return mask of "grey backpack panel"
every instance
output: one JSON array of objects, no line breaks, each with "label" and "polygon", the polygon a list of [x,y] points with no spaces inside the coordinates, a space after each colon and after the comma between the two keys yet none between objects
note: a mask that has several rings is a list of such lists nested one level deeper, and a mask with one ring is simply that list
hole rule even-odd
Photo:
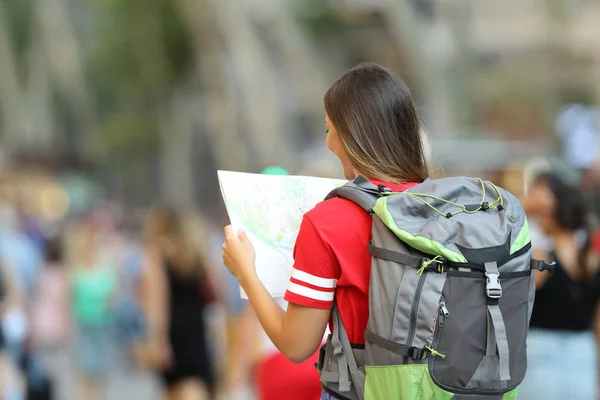
[{"label": "grey backpack panel", "polygon": [[[378,314],[378,318],[374,318],[369,321],[368,329],[374,332],[385,333],[384,337],[392,337],[393,325],[395,323],[396,307],[398,300],[399,288],[403,280],[406,269],[402,268],[398,268],[395,274],[391,276],[385,269],[388,267],[389,261],[373,258],[372,261],[370,287],[370,294],[369,309],[370,315],[374,315]],[[410,248],[396,237],[390,234],[389,230],[378,218],[374,218],[372,233],[374,243],[381,243],[381,246],[397,252],[410,253]],[[404,282],[411,282],[416,289],[416,283],[417,279],[411,274]],[[402,325],[408,326],[408,309],[404,314],[406,319]]]},{"label": "grey backpack panel", "polygon": [[[462,254],[460,246],[469,249],[489,248],[505,245],[507,238],[511,238],[511,247],[517,239],[525,223],[525,215],[517,199],[503,189],[498,188],[503,200],[502,211],[493,210],[476,212],[476,216],[463,212],[448,218],[445,215],[459,211],[458,207],[436,199],[411,196],[411,194],[435,194],[436,197],[469,206],[475,206],[482,203],[482,188],[480,180],[468,178],[446,178],[435,180],[428,180],[410,189],[403,194],[387,198],[388,207],[397,225],[413,235],[433,239],[452,251]],[[500,198],[496,188],[488,183],[484,183],[485,195],[484,202],[491,204]],[[440,211],[439,212],[424,204],[424,200]]]},{"label": "grey backpack panel", "polygon": [[[416,274],[416,269],[412,266],[407,266],[373,256],[371,271],[369,306],[370,315],[367,330],[372,333],[392,342],[401,343],[406,346],[422,348],[432,342],[435,310],[437,306],[441,295],[445,277],[443,274]],[[395,236],[391,232],[377,217],[373,215],[372,245],[379,249],[383,248],[417,258],[421,258],[425,255],[410,248]],[[405,364],[413,361],[400,352],[390,350],[367,341],[367,365],[386,365]],[[394,273],[390,275],[390,269],[394,269]],[[411,298],[415,301],[406,301]]]}]

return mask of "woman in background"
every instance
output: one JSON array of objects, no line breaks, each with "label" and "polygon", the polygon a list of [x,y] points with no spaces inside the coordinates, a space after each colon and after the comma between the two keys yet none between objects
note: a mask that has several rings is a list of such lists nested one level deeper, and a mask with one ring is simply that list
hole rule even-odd
[{"label": "woman in background", "polygon": [[588,213],[583,195],[579,188],[565,183],[556,174],[549,173],[537,176],[528,197],[522,202],[530,218],[534,218],[545,235],[551,239],[551,250],[548,252],[533,248],[537,258],[542,258],[556,262],[556,269],[553,275],[534,272],[537,292],[531,319],[528,340],[528,369],[524,382],[519,388],[519,398],[525,400],[546,399],[565,399],[592,400],[596,398],[597,363],[596,358],[597,344],[600,337],[599,301],[600,297],[600,275],[598,269],[598,258],[591,249],[590,240],[592,233],[588,228]]},{"label": "woman in background", "polygon": [[92,400],[101,398],[101,392],[106,381],[112,349],[114,309],[114,301],[118,285],[118,276],[116,262],[112,257],[105,238],[105,219],[99,214],[92,214],[75,237],[75,253],[72,262],[73,274],[71,278],[71,297],[73,313],[77,328],[77,354],[79,369],[82,375],[83,399]]},{"label": "woman in background", "polygon": [[36,358],[32,366],[39,376],[43,385],[39,385],[49,394],[54,393],[52,398],[61,399],[66,397],[66,387],[61,387],[60,383],[66,381],[63,371],[55,365],[66,365],[69,354],[67,346],[69,339],[71,320],[69,313],[69,281],[63,256],[63,242],[61,236],[57,235],[47,239],[44,247],[45,251],[45,261],[38,280],[36,295],[33,306],[32,331],[32,344],[36,354],[39,354],[41,362]]},{"label": "woman in background", "polygon": [[14,399],[18,400],[22,399],[25,387],[24,377],[20,375],[18,367],[8,345],[6,335],[10,336],[10,332],[4,332],[7,327],[4,322],[7,312],[14,308],[19,308],[24,306],[23,294],[18,282],[18,277],[14,272],[13,268],[8,265],[4,260],[0,260],[0,321],[3,321],[0,325],[0,399],[12,400]]},{"label": "woman in background", "polygon": [[139,352],[143,346],[144,339],[146,332],[146,323],[141,302],[141,295],[144,259],[144,250],[141,238],[141,226],[138,227],[137,220],[133,218],[133,213],[128,213],[129,218],[123,221],[120,229],[121,235],[121,249],[119,256],[119,293],[116,310],[116,322],[121,358],[127,368],[133,366],[141,360],[137,359]]},{"label": "woman in background", "polygon": [[39,348],[45,353],[54,353],[67,344],[70,324],[68,299],[69,291],[68,278],[64,263],[62,241],[60,237],[53,237],[47,240],[45,247],[45,263],[40,274],[34,307],[33,326],[33,345]]},{"label": "woman in background", "polygon": [[210,276],[205,249],[201,247],[205,239],[194,234],[188,219],[184,219],[177,211],[167,207],[154,210],[149,216],[146,229],[146,241],[147,261],[145,269],[145,288],[143,296],[144,308],[148,319],[149,329],[148,334],[149,356],[148,360],[160,373],[166,389],[166,397],[170,400],[196,400],[214,397],[215,383],[212,361],[209,353],[206,326],[203,313],[206,306],[215,300],[215,292]]}]

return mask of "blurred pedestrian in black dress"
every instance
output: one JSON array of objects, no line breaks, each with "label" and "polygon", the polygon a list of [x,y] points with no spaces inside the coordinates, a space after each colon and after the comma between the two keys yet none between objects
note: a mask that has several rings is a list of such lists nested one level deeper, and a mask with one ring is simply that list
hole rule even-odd
[{"label": "blurred pedestrian in black dress", "polygon": [[191,227],[191,222],[196,220],[182,217],[180,213],[170,208],[159,208],[150,213],[146,228],[147,258],[144,274],[144,303],[149,325],[148,334],[147,359],[161,374],[169,400],[194,400],[214,397],[215,379],[212,359],[209,353],[207,333],[203,312],[207,305],[216,299],[204,246],[209,243],[197,234],[199,226]]}]

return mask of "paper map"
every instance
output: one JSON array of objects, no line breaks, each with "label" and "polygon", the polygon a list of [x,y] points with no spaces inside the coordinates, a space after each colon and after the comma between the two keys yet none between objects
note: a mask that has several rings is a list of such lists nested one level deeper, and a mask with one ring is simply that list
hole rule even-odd
[{"label": "paper map", "polygon": [[[346,181],[337,179],[297,176],[266,175],[227,171],[217,171],[222,194],[233,229],[244,229],[254,246],[256,253],[256,270],[261,281],[273,297],[280,297],[284,295],[288,285],[293,263],[293,249],[303,215],[324,199],[327,194],[336,187],[343,185]],[[241,290],[241,298],[248,298]]]}]

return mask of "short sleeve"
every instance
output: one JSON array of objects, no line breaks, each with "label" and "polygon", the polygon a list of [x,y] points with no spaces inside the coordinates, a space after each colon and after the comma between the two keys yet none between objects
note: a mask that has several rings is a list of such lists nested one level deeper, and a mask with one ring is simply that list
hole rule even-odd
[{"label": "short sleeve", "polygon": [[340,275],[339,263],[329,245],[323,241],[321,236],[310,218],[304,215],[294,249],[294,265],[288,288],[284,299],[290,303],[313,308],[330,309],[333,305],[335,288]]}]

